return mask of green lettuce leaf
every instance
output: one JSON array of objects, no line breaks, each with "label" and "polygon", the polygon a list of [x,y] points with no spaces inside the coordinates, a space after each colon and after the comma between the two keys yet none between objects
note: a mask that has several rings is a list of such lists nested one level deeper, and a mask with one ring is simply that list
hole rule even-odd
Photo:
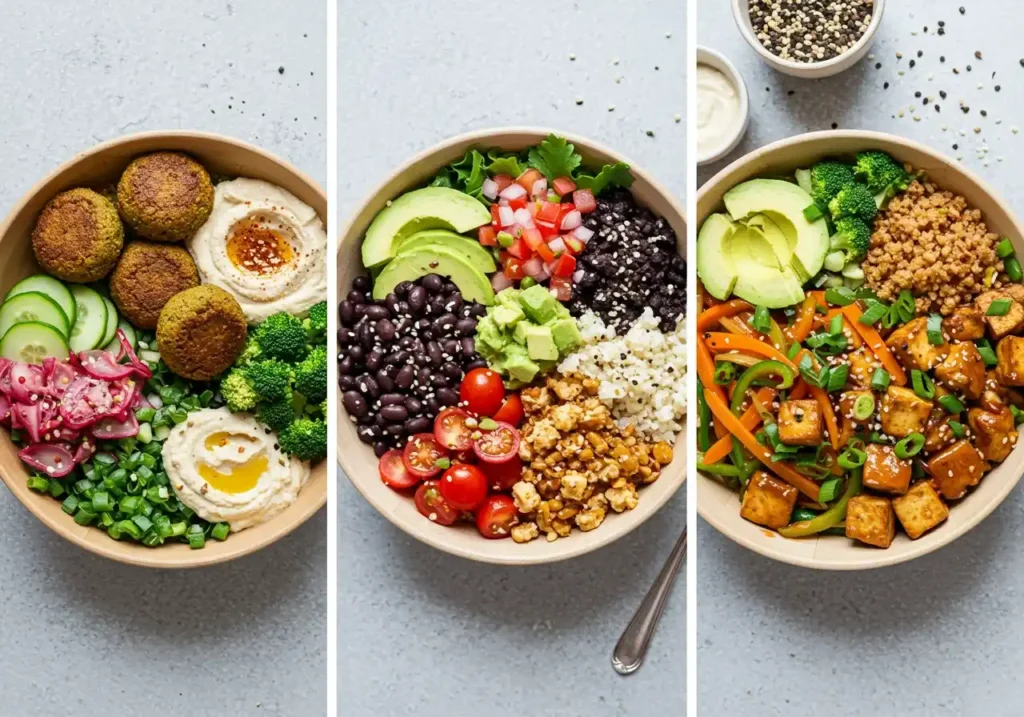
[{"label": "green lettuce leaf", "polygon": [[627,164],[619,162],[617,164],[605,164],[596,176],[581,174],[575,178],[578,189],[589,189],[596,197],[610,187],[618,187],[629,188],[632,184],[634,179]]}]

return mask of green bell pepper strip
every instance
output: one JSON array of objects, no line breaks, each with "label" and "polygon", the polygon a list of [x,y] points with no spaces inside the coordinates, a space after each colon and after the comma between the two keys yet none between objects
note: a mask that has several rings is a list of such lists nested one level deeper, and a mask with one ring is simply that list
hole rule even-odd
[{"label": "green bell pepper strip", "polygon": [[740,469],[735,466],[723,463],[710,464],[698,463],[697,466],[698,471],[711,474],[738,478],[740,475]]},{"label": "green bell pepper strip", "polygon": [[[773,387],[780,391],[792,387],[795,377],[795,372],[788,366],[779,361],[771,360],[765,360],[748,367],[738,378],[734,387],[730,408],[733,414],[739,417],[742,413],[742,406],[748,390],[752,387],[753,383],[771,376],[779,377],[779,382]],[[732,454],[734,463],[740,470],[739,477],[744,486],[760,462],[754,460],[748,461],[741,441],[734,436]]]},{"label": "green bell pepper strip", "polygon": [[698,419],[699,423],[698,430],[698,451],[705,452],[711,447],[712,443],[710,436],[712,417],[711,411],[705,398],[704,389],[700,381],[698,380],[697,385]]},{"label": "green bell pepper strip", "polygon": [[839,523],[845,520],[847,508],[850,499],[861,492],[863,480],[862,470],[858,468],[851,472],[845,491],[838,501],[821,514],[810,520],[796,522],[778,530],[779,534],[788,538],[803,538],[818,534],[834,527]]}]

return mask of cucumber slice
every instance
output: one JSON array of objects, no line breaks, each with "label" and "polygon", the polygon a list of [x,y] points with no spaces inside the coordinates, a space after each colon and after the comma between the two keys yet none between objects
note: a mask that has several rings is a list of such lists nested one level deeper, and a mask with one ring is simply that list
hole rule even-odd
[{"label": "cucumber slice", "polygon": [[107,309],[106,327],[103,339],[100,344],[104,346],[116,338],[116,331],[118,327],[118,322],[119,318],[116,307],[111,300],[106,297],[102,297]]},{"label": "cucumber slice", "polygon": [[14,295],[0,306],[0,337],[6,334],[9,329],[16,324],[37,322],[46,324],[59,329],[66,339],[70,333],[70,326],[64,312],[56,302],[44,294],[37,292],[28,292]]},{"label": "cucumber slice", "polygon": [[13,361],[20,361],[33,364],[41,364],[45,358],[52,357],[61,361],[68,357],[69,349],[67,341],[59,330],[47,324],[36,322],[14,324],[0,340],[0,356]]},{"label": "cucumber slice", "polygon": [[96,291],[84,285],[76,284],[70,287],[76,305],[77,319],[72,328],[69,340],[71,349],[76,352],[97,348],[101,346],[107,330],[107,307],[103,297]]},{"label": "cucumber slice", "polygon": [[[122,317],[118,321],[117,328],[120,328],[125,334],[133,349],[137,347],[137,335],[133,326]],[[104,350],[115,353],[119,352],[121,347],[119,341],[116,336],[104,346]]]},{"label": "cucumber slice", "polygon": [[8,301],[15,295],[31,292],[41,293],[57,303],[65,314],[69,326],[74,326],[77,316],[76,303],[68,286],[51,276],[44,274],[38,274],[26,278],[18,282],[7,294],[4,300]]}]

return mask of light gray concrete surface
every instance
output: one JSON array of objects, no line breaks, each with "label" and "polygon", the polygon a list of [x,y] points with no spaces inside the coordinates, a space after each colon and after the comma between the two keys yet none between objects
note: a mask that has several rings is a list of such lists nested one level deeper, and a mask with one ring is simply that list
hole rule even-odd
[{"label": "light gray concrete surface", "polygon": [[[528,569],[494,568],[447,556],[406,536],[374,511],[343,477],[339,482],[340,606],[339,680],[341,713],[349,717],[405,715],[445,716],[540,714],[546,717],[675,715],[683,713],[685,696],[684,581],[679,581],[645,666],[630,679],[616,676],[609,666],[610,650],[659,569],[686,520],[681,494],[634,534],[599,552],[568,563]],[[685,122],[675,123],[675,114],[685,118],[685,3],[669,0],[623,3],[606,0],[556,4],[526,0],[504,9],[469,0],[365,3],[342,0],[339,13],[340,214],[343,218],[395,165],[444,138],[472,129],[515,124],[546,125],[596,138],[632,157],[683,198],[685,186]]]},{"label": "light gray concrete surface", "polygon": [[[836,717],[879,714],[906,717],[956,715],[999,717],[1021,714],[1016,669],[1024,659],[1024,620],[1017,599],[1024,587],[1024,557],[1017,542],[1024,536],[1024,499],[1019,489],[977,529],[943,550],[912,563],[869,573],[833,574],[794,568],[773,562],[737,546],[701,521],[698,531],[698,661],[700,714],[714,717],[792,715],[814,706]],[[1024,145],[1011,128],[1024,123],[1018,98],[1024,77],[1017,35],[1019,20],[1016,4],[1005,0],[968,3],[958,0],[888,2],[872,57],[837,78],[812,82],[787,78],[768,69],[738,34],[725,1],[699,0],[698,42],[728,54],[745,77],[751,96],[751,133],[730,160],[778,138],[832,127],[883,130],[916,139],[953,157],[960,156],[1012,204],[1024,188],[1018,171]],[[968,115],[958,110],[960,98],[971,108]],[[945,21],[945,36],[936,35],[939,20]],[[723,165],[699,173],[703,181]],[[979,159],[978,152],[987,145],[991,152]]]},{"label": "light gray concrete surface", "polygon": [[[191,572],[158,572],[126,567],[95,557],[59,539],[33,517],[4,488],[0,491],[0,715],[16,717],[116,714],[263,715],[305,717],[326,714],[326,523],[324,511],[279,544],[235,563]],[[124,1],[6,2],[0,30],[4,137],[0,147],[0,208],[5,214],[25,191],[60,162],[99,141],[138,130],[180,128],[212,130],[249,140],[290,160],[323,183],[326,176],[326,88],[325,1],[299,0],[287,3],[193,0],[147,5]]]}]

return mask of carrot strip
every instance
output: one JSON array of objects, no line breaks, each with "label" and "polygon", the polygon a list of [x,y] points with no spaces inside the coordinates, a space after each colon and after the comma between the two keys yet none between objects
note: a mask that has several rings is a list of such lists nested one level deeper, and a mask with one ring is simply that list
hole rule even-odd
[{"label": "carrot strip", "polygon": [[767,343],[748,337],[725,333],[712,333],[701,334],[711,352],[738,351],[751,353],[779,361],[796,371],[797,367],[781,352]]},{"label": "carrot strip", "polygon": [[802,342],[809,335],[813,325],[813,321],[816,311],[816,300],[812,295],[808,294],[805,298],[798,313],[797,318],[793,325],[785,330],[786,335],[790,342]]},{"label": "carrot strip", "polygon": [[889,350],[881,336],[874,327],[860,322],[859,320],[862,315],[860,308],[854,303],[842,308],[843,313],[849,318],[852,325],[892,377],[894,382],[901,386],[906,384],[907,378],[903,368],[895,357]]},{"label": "carrot strip", "polygon": [[700,332],[706,331],[712,328],[723,318],[730,317],[744,310],[752,310],[754,307],[747,302],[739,299],[734,299],[711,307],[699,314],[697,322],[697,331]]},{"label": "carrot strip", "polygon": [[758,442],[754,434],[743,425],[738,417],[734,416],[722,398],[713,394],[707,396],[707,403],[716,419],[734,436],[741,441],[745,448],[771,471],[813,500],[817,501],[820,493],[819,487],[815,482],[799,473],[783,462],[775,462],[771,460],[772,453]]},{"label": "carrot strip", "polygon": [[724,390],[714,382],[715,364],[714,360],[709,350],[700,335],[698,335],[697,342],[697,366],[698,376],[705,390],[705,394],[713,393],[724,398],[725,394]]},{"label": "carrot strip", "polygon": [[747,322],[739,316],[734,317],[723,317],[719,322],[721,326],[725,331],[734,335],[745,336],[761,341],[763,339],[763,335],[751,328]]},{"label": "carrot strip", "polygon": [[[702,462],[709,465],[724,459],[731,452],[733,445],[732,437],[727,434],[725,437],[721,438],[705,452]],[[754,406],[750,406],[739,419],[744,427],[752,431],[756,429],[762,422],[760,415]],[[775,393],[772,389],[762,388],[757,395],[758,399],[763,403],[769,403],[774,399]]]}]

